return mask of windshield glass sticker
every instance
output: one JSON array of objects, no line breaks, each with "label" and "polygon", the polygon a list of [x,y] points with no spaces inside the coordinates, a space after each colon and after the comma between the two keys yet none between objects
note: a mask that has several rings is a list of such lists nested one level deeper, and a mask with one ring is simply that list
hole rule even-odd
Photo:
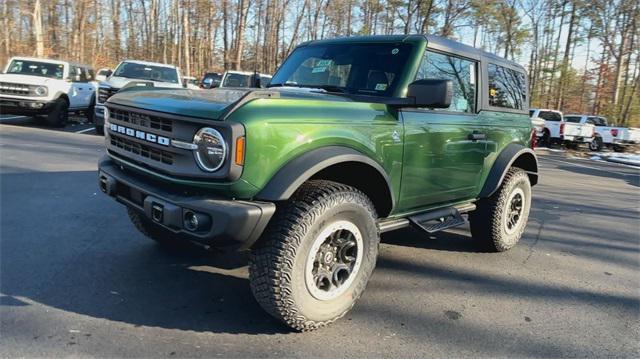
[{"label": "windshield glass sticker", "polygon": [[323,66],[319,67],[315,67],[312,69],[312,73],[321,73],[326,71],[327,70],[327,66]]},{"label": "windshield glass sticker", "polygon": [[332,64],[332,60],[330,59],[325,59],[323,60],[319,60],[315,65],[315,67],[327,67],[331,65]]},{"label": "windshield glass sticker", "polygon": [[383,83],[378,83],[377,85],[376,83],[375,90],[378,91],[385,91],[387,88],[387,84]]}]

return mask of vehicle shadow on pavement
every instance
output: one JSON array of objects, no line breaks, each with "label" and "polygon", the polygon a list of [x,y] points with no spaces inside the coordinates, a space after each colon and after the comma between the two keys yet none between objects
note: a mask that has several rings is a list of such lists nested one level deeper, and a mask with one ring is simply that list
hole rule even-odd
[{"label": "vehicle shadow on pavement", "polygon": [[1,306],[21,310],[37,303],[50,308],[89,317],[128,324],[137,327],[155,327],[200,332],[258,334],[289,333],[289,329],[263,311],[253,297],[248,282],[246,253],[205,251],[199,247],[185,246],[178,249],[164,249],[139,233],[128,221],[125,208],[98,192],[95,171],[39,172],[3,173],[1,205],[3,209],[1,219],[0,284]]},{"label": "vehicle shadow on pavement", "polygon": [[401,246],[442,251],[478,253],[483,253],[488,251],[482,245],[472,239],[467,226],[430,234],[415,228],[410,227],[386,233],[382,235],[381,242],[383,243]]},{"label": "vehicle shadow on pavement", "polygon": [[621,167],[620,171],[610,171],[596,170],[589,168],[558,164],[557,168],[561,170],[581,174],[600,177],[608,179],[617,179],[621,180],[626,181],[626,183],[633,186],[640,187],[640,168],[636,170],[636,169],[624,167]]}]

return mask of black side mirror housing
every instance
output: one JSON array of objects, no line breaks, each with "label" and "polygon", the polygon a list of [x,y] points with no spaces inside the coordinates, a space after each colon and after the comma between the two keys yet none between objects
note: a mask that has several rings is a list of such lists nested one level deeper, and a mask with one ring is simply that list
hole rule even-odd
[{"label": "black side mirror housing", "polygon": [[453,84],[451,80],[437,79],[421,79],[411,83],[408,87],[407,97],[413,100],[412,107],[439,108],[448,108],[451,104],[453,93]]}]

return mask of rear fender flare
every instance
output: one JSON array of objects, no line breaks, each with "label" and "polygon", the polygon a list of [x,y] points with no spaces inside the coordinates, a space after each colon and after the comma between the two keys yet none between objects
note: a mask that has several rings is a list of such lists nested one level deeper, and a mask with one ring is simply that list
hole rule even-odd
[{"label": "rear fender flare", "polygon": [[497,157],[491,169],[479,196],[481,198],[485,198],[491,196],[501,185],[508,170],[512,167],[519,167],[526,171],[528,175],[532,186],[538,183],[538,163],[536,154],[533,150],[520,144],[512,143],[507,146]]}]

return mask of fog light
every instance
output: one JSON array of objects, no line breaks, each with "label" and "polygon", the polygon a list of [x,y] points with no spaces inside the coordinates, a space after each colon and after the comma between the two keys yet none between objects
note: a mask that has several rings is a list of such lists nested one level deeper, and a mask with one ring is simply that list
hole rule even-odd
[{"label": "fog light", "polygon": [[183,221],[184,228],[190,231],[194,232],[198,231],[207,230],[210,226],[210,220],[208,215],[197,213],[188,210],[184,212]]}]

